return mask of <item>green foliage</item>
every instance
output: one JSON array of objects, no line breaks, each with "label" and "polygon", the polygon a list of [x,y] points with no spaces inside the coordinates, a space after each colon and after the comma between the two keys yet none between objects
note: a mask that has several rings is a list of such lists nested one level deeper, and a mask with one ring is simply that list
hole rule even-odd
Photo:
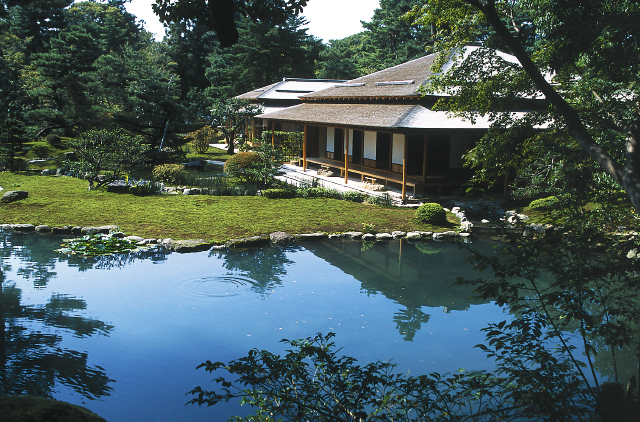
[{"label": "green foliage", "polygon": [[[640,174],[629,143],[640,137],[635,98],[639,95],[640,75],[633,70],[640,66],[640,43],[626,41],[640,36],[636,22],[640,17],[639,2],[595,3],[588,9],[571,0],[538,0],[525,2],[458,0],[430,0],[407,16],[414,22],[433,26],[436,32],[436,48],[441,54],[435,70],[447,69],[430,80],[425,93],[438,93],[440,98],[435,106],[472,119],[480,115],[490,115],[493,122],[491,130],[469,155],[470,162],[484,170],[478,175],[485,180],[493,180],[511,170],[520,173],[520,187],[544,185],[534,196],[542,192],[553,194],[571,193],[576,199],[596,193],[601,188],[599,174],[606,173],[628,196],[637,212],[640,208],[640,193],[635,175]],[[488,48],[466,49],[469,54],[460,54],[466,46],[478,43],[485,47],[498,48],[515,56],[515,63]],[[524,107],[528,111],[520,115],[510,112]],[[533,104],[532,98],[542,98],[546,101]],[[559,185],[561,192],[546,189]],[[588,189],[579,190],[580,183]],[[539,127],[547,128],[542,134]]]},{"label": "green foliage", "polygon": [[231,176],[247,179],[251,179],[251,175],[247,174],[247,170],[260,165],[263,160],[262,156],[256,152],[241,152],[234,155],[225,162],[224,169],[225,173]]},{"label": "green foliage", "polygon": [[[248,101],[234,98],[227,99],[217,99],[210,111],[213,122],[223,134],[228,146],[227,154],[232,155],[236,146],[236,137],[241,131],[242,127],[250,121],[252,117],[260,113],[263,109],[261,105],[253,104]],[[244,144],[244,138],[239,138],[241,145]]]},{"label": "green foliage", "polygon": [[555,208],[560,205],[558,198],[554,196],[549,196],[549,197],[537,199],[532,201],[529,205],[529,208],[540,211],[550,210]]},{"label": "green foliage", "polygon": [[209,144],[214,142],[218,135],[216,131],[208,125],[198,130],[190,133],[189,133],[186,139],[190,141],[190,146],[199,154],[205,154],[209,148]]},{"label": "green foliage", "polygon": [[360,192],[354,191],[344,191],[346,192],[342,192],[341,197],[344,201],[345,200],[353,202],[360,203],[364,202],[367,198],[367,195],[364,194]]},{"label": "green foliage", "polygon": [[[629,256],[627,251],[640,246],[635,236],[613,237],[578,225],[506,243],[488,257],[472,251],[471,263],[480,270],[491,269],[494,276],[475,280],[459,280],[458,284],[471,284],[476,287],[477,299],[494,300],[513,316],[507,320],[489,324],[484,330],[486,342],[477,346],[497,363],[494,371],[460,371],[454,374],[413,375],[395,372],[393,363],[379,361],[360,366],[354,358],[340,355],[332,333],[299,340],[283,340],[288,350],[281,356],[265,350],[251,349],[247,356],[227,363],[207,361],[199,366],[209,371],[227,371],[232,377],[218,376],[214,380],[219,386],[214,392],[198,387],[189,392],[195,396],[190,403],[212,405],[235,398],[255,408],[255,414],[243,420],[378,421],[576,421],[580,420],[633,421],[637,416],[637,408],[632,397],[619,386],[613,389],[602,381],[595,371],[596,361],[603,355],[610,355],[614,361],[622,346],[631,347],[638,353],[637,330],[640,325],[640,287],[636,281],[640,260]],[[625,383],[637,370],[637,362],[629,373],[618,365],[614,378]],[[426,254],[439,253],[439,248],[423,248]]]},{"label": "green foliage", "polygon": [[262,196],[271,199],[277,199],[284,198],[282,199],[293,198],[296,196],[296,192],[290,189],[276,188],[266,189],[262,191]]},{"label": "green foliage", "polygon": [[378,233],[378,231],[373,223],[363,223],[362,226],[362,232],[365,233],[370,234],[374,234]]},{"label": "green foliage", "polygon": [[161,185],[152,181],[142,179],[138,180],[133,179],[128,182],[129,192],[137,196],[146,196],[156,194],[161,191]]},{"label": "green foliage", "polygon": [[425,203],[416,210],[416,216],[417,220],[427,224],[439,225],[447,223],[446,217],[446,213],[444,209],[440,204],[434,203]]},{"label": "green foliage", "polygon": [[76,254],[86,256],[108,255],[116,253],[121,253],[140,249],[136,242],[110,234],[97,234],[95,235],[87,235],[77,238],[69,239],[65,239],[60,248],[56,252],[68,254]]},{"label": "green foliage", "polygon": [[306,198],[321,197],[326,198],[341,199],[342,197],[341,193],[337,190],[328,188],[320,187],[301,187],[297,189],[297,196],[302,198]]},{"label": "green foliage", "polygon": [[[67,161],[67,166],[73,171],[77,172],[89,181],[89,189],[93,189],[94,182],[98,181],[98,185],[104,185],[118,178],[122,174],[136,165],[140,165],[143,161],[146,148],[140,136],[132,136],[121,130],[94,130],[85,133],[77,140],[71,142],[71,147],[76,151],[77,161]],[[99,182],[98,175],[105,175]]]},{"label": "green foliage", "polygon": [[48,144],[54,147],[60,147],[61,145],[62,140],[60,136],[55,134],[48,134],[45,139]]},{"label": "green foliage", "polygon": [[186,174],[187,172],[185,166],[180,164],[162,164],[154,167],[152,172],[154,180],[161,182],[172,184],[181,184],[186,183]]},{"label": "green foliage", "polygon": [[259,147],[254,149],[253,152],[258,154],[261,158],[261,160],[249,166],[245,171],[245,175],[248,179],[248,180],[256,182],[260,188],[267,188],[275,184],[275,176],[281,174],[280,168],[283,158],[280,148],[273,147],[269,144],[263,144]]},{"label": "green foliage", "polygon": [[274,146],[280,149],[282,153],[283,160],[297,159],[301,154],[303,147],[304,132],[291,132],[269,131],[263,131],[261,140],[262,145],[271,144],[273,139]]}]

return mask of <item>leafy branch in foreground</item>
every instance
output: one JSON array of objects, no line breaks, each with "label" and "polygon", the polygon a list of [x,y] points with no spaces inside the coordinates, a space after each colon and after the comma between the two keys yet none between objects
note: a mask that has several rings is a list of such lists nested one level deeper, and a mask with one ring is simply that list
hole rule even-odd
[{"label": "leafy branch in foreground", "polygon": [[[638,280],[640,261],[636,258],[639,242],[634,236],[609,236],[598,231],[573,226],[550,231],[544,236],[530,237],[505,244],[491,257],[472,252],[470,260],[480,270],[491,269],[493,276],[471,281],[459,280],[459,283],[473,284],[479,297],[493,300],[513,315],[508,320],[491,324],[485,328],[486,342],[477,346],[497,363],[494,372],[476,371],[414,376],[396,373],[394,363],[377,361],[360,367],[355,358],[341,356],[332,341],[333,333],[300,340],[282,340],[292,347],[282,356],[263,350],[252,349],[247,356],[227,363],[207,361],[199,366],[210,372],[226,369],[235,381],[219,376],[214,381],[221,387],[215,392],[197,387],[189,393],[195,396],[189,403],[209,406],[236,399],[255,408],[255,414],[235,421],[496,421],[591,421],[599,415],[601,421],[633,421],[638,412],[637,402],[632,399],[633,381],[625,393],[619,381],[633,380],[637,372],[640,317],[640,287]],[[622,363],[622,347],[634,349],[636,361]],[[596,368],[613,367],[613,378],[596,372]]]}]

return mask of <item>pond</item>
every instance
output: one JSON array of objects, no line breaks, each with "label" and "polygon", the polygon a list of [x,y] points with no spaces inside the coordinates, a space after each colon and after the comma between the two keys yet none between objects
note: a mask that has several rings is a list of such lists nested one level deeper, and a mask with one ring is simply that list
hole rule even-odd
[{"label": "pond", "polygon": [[[2,284],[3,316],[7,340],[0,345],[2,356],[2,394],[29,394],[52,397],[87,407],[109,421],[186,421],[225,420],[233,414],[246,415],[249,410],[231,402],[210,408],[184,404],[192,397],[184,395],[195,386],[213,389],[213,376],[195,367],[206,360],[227,361],[244,356],[252,347],[282,353],[286,348],[279,340],[310,337],[318,333],[336,332],[335,342],[344,354],[356,357],[360,363],[392,359],[401,371],[416,375],[435,371],[450,372],[460,369],[492,369],[492,363],[474,346],[485,339],[480,330],[490,322],[510,318],[502,309],[492,304],[470,301],[470,287],[450,287],[457,277],[478,277],[464,261],[468,253],[452,243],[391,241],[368,244],[347,240],[325,240],[288,247],[267,247],[248,250],[176,254],[159,249],[109,257],[83,258],[54,253],[63,239],[49,235],[0,232],[4,280]],[[494,244],[488,240],[475,241],[473,247],[489,252]]]}]

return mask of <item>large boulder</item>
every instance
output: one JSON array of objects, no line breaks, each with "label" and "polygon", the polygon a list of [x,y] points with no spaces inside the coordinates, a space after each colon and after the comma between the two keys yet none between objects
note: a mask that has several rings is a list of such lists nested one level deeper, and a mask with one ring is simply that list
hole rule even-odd
[{"label": "large boulder", "polygon": [[5,192],[0,200],[0,202],[4,203],[8,203],[20,200],[25,199],[28,197],[28,192],[24,191],[8,191],[6,192]]},{"label": "large boulder", "polygon": [[270,241],[274,244],[287,244],[291,243],[295,241],[295,237],[285,232],[279,231],[280,232],[275,232],[270,234]]},{"label": "large boulder", "polygon": [[173,251],[181,253],[197,252],[209,250],[211,248],[212,244],[203,239],[194,239],[180,240],[164,239],[161,244],[166,248]]},{"label": "large boulder", "polygon": [[85,235],[105,234],[109,234],[111,230],[118,231],[120,227],[113,225],[106,225],[108,226],[90,227],[83,227],[80,234]]}]

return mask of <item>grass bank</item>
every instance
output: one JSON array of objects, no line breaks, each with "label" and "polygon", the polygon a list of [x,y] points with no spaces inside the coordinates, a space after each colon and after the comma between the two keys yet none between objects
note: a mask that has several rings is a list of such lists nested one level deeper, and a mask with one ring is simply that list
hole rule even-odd
[{"label": "grass bank", "polygon": [[26,173],[0,173],[0,184],[5,190],[23,190],[30,193],[27,199],[7,204],[0,204],[0,223],[10,223],[43,224],[53,226],[93,226],[115,224],[127,233],[145,237],[182,239],[201,238],[218,243],[234,238],[264,234],[280,230],[291,233],[362,231],[364,224],[372,225],[379,232],[422,230],[427,231],[442,231],[457,227],[457,220],[452,215],[450,227],[434,227],[415,221],[415,210],[383,207],[324,198],[267,199],[262,197],[232,197],[165,195],[139,197],[128,194],[113,194],[103,190],[87,191],[87,181],[65,177],[44,176]]}]

